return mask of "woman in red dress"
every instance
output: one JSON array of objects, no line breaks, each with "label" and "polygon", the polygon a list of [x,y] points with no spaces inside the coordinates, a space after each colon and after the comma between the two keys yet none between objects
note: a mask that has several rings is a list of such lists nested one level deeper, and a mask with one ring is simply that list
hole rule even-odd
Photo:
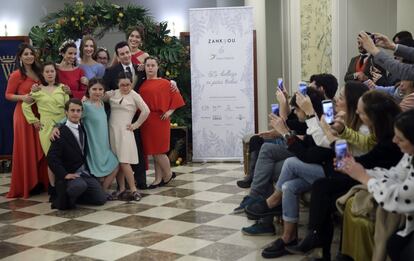
[{"label": "woman in red dress", "polygon": [[[145,70],[144,69],[144,60],[150,55],[144,51],[140,49],[143,43],[142,33],[141,32],[142,30],[138,27],[130,27],[132,28],[128,28],[126,36],[127,36],[127,42],[131,52],[131,61],[134,65],[138,65],[138,69],[141,71]],[[116,56],[115,54],[112,62],[112,66],[118,63],[118,59],[117,61]]]},{"label": "woman in red dress", "polygon": [[68,86],[71,92],[70,94],[72,97],[82,99],[86,92],[87,87],[88,83],[88,79],[86,78],[83,70],[77,66],[76,60],[77,48],[76,43],[72,40],[68,40],[63,43],[59,49],[60,55],[62,56],[62,60],[60,64],[57,64],[58,70],[57,69],[59,82]]},{"label": "woman in red dress", "polygon": [[184,101],[180,93],[170,88],[170,81],[158,77],[158,60],[154,57],[149,56],[145,59],[144,66],[145,64],[146,79],[139,89],[139,93],[150,109],[150,115],[141,127],[141,137],[145,155],[152,155],[154,159],[155,176],[155,180],[148,188],[153,188],[167,184],[167,183],[176,176],[171,172],[170,162],[166,154],[169,150],[170,140],[170,117],[176,109],[185,105]]},{"label": "woman in red dress", "polygon": [[7,100],[13,101],[17,102],[14,113],[13,122],[14,135],[13,144],[13,157],[12,172],[10,190],[6,196],[10,198],[21,197],[28,198],[32,190],[41,182],[46,189],[48,185],[47,162],[42,150],[40,143],[38,131],[41,126],[29,124],[23,115],[22,106],[23,102],[31,103],[33,100],[29,95],[32,85],[38,83],[40,74],[39,69],[36,63],[35,51],[33,47],[24,43],[20,47],[17,56],[19,68],[11,74],[9,78],[5,96]]}]

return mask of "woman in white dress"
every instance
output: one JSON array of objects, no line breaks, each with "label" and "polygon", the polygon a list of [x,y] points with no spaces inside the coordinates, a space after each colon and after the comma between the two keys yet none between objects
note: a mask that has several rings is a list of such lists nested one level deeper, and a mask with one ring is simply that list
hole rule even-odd
[{"label": "woman in white dress", "polygon": [[[138,164],[138,154],[133,131],[141,126],[148,116],[150,111],[148,107],[139,94],[132,90],[132,81],[123,71],[118,78],[118,89],[113,91],[107,92],[111,108],[111,112],[109,122],[109,129],[111,149],[117,157],[120,163],[120,172],[117,177],[119,188],[116,196],[121,199],[126,190],[125,185],[125,177],[131,191],[131,198],[136,201],[140,200],[141,196],[138,192],[136,187],[132,169],[130,164]],[[140,110],[140,115],[136,122],[132,123],[131,122],[137,110]]]}]

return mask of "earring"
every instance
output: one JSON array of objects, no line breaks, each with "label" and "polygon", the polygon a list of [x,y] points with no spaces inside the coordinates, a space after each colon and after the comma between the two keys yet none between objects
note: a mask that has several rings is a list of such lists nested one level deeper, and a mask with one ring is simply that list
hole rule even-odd
[{"label": "earring", "polygon": [[23,65],[22,60],[19,60],[20,66],[22,69]]}]

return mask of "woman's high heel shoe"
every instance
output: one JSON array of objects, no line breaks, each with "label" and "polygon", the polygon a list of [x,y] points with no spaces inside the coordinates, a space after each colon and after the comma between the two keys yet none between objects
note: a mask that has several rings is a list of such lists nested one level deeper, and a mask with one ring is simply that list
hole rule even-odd
[{"label": "woman's high heel shoe", "polygon": [[160,186],[164,186],[168,184],[169,182],[175,178],[176,178],[176,173],[174,172],[172,172],[172,174],[171,178],[167,181],[161,180],[160,185]]},{"label": "woman's high heel shoe", "polygon": [[149,189],[154,189],[158,187],[161,187],[163,182],[162,180],[157,184],[151,184],[146,188]]}]

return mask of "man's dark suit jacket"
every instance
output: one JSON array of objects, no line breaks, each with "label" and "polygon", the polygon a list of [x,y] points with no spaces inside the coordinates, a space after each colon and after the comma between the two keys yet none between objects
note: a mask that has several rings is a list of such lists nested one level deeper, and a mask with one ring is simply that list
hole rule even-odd
[{"label": "man's dark suit jacket", "polygon": [[[370,67],[373,66],[378,69],[379,69],[382,76],[377,82],[376,84],[380,86],[388,86],[388,82],[387,75],[386,71],[380,66],[379,65],[374,63],[374,60],[372,56],[369,56],[368,60],[366,62],[364,70],[364,74],[370,79],[372,79],[372,76],[370,72]],[[359,55],[352,58],[349,64],[348,69],[344,78],[345,82],[349,81],[354,80],[354,76],[353,75],[356,71],[356,66],[360,56]]]},{"label": "man's dark suit jacket", "polygon": [[[114,90],[118,89],[118,87],[117,83],[119,74],[124,71],[122,64],[118,63],[118,64],[106,69],[103,79],[106,85],[106,90]],[[135,75],[137,76],[137,80],[134,89],[137,93],[139,87],[145,79],[145,72],[143,71],[138,71],[137,67],[138,66],[134,65],[133,66],[135,70]]]},{"label": "man's dark suit jacket", "polygon": [[87,169],[86,157],[87,145],[86,134],[84,141],[85,147],[83,153],[76,138],[71,131],[66,125],[60,126],[60,138],[59,138],[52,142],[47,156],[48,164],[51,170],[54,174],[56,178],[56,182],[55,182],[57,197],[52,203],[52,208],[62,209],[67,209],[70,207],[66,191],[66,181],[65,176],[69,173],[75,173],[84,163]]}]

